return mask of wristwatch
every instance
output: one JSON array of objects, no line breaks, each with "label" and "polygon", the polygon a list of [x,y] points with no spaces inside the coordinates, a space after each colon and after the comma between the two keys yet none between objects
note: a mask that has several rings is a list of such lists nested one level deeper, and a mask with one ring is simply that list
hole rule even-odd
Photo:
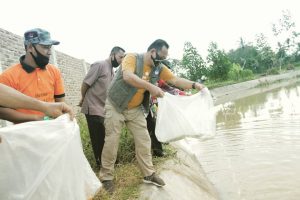
[{"label": "wristwatch", "polygon": [[192,89],[195,89],[195,83],[196,85],[195,81],[192,85]]}]

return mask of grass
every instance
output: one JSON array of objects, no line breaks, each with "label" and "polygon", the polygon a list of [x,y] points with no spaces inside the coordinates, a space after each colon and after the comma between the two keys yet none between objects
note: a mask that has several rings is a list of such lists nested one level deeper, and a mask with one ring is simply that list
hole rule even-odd
[{"label": "grass", "polygon": [[212,89],[225,86],[230,85],[237,83],[243,82],[256,79],[260,77],[262,75],[254,75],[254,76],[249,78],[236,80],[229,80],[223,81],[225,80],[220,81],[216,80],[208,81],[204,83],[209,89]]},{"label": "grass", "polygon": [[[139,186],[142,182],[143,177],[138,167],[137,162],[135,158],[133,137],[132,136],[127,129],[124,128],[121,135],[118,153],[118,162],[115,166],[114,180],[115,186],[115,192],[110,196],[103,188],[98,192],[93,199],[96,200],[133,200],[139,198]],[[84,153],[97,176],[99,171],[96,168],[96,164],[93,153],[88,130],[86,121],[83,115],[79,115],[77,118],[78,123],[80,127],[80,131],[81,137]],[[169,145],[163,145],[166,156],[162,158],[153,157],[153,165],[157,168],[163,163],[167,160],[175,157],[176,153],[174,149]]]},{"label": "grass", "polygon": [[142,182],[141,176],[142,177],[141,173],[136,164],[137,163],[129,163],[127,164],[117,165],[115,171],[115,177],[114,181],[115,185],[115,192],[111,195],[108,194],[105,190],[101,189],[99,193],[98,192],[94,198],[94,200],[126,200],[130,200],[137,199],[139,195],[139,186]]},{"label": "grass", "polygon": [[[216,80],[209,80],[204,83],[209,89],[212,89],[229,85],[237,83],[243,82],[260,78],[263,76],[272,75],[270,74],[262,73],[264,74],[254,74],[254,76],[253,77],[249,77],[245,79],[235,80],[224,80],[220,81]],[[289,71],[287,68],[289,67],[287,66],[283,66],[280,72],[280,74],[285,73]],[[295,67],[294,70],[300,70],[300,61],[299,63],[295,63],[294,66]],[[262,83],[262,86],[270,85],[268,83]]]}]

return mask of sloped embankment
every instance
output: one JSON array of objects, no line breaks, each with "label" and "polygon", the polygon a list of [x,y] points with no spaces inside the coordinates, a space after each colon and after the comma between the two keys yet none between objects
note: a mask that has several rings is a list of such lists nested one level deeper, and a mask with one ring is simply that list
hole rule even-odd
[{"label": "sloped embankment", "polygon": [[158,172],[163,179],[166,183],[165,186],[160,188],[158,187],[146,184],[142,184],[140,189],[141,191],[140,200],[200,200],[214,200],[218,199],[217,193],[207,178],[203,170],[194,156],[175,145],[178,151],[175,159],[169,160],[163,164],[160,168]]}]

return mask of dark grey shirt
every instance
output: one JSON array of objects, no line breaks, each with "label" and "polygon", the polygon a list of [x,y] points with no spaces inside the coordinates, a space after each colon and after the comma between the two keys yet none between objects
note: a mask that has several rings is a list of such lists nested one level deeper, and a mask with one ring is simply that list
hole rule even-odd
[{"label": "dark grey shirt", "polygon": [[104,108],[105,102],[107,95],[107,90],[113,78],[114,74],[112,65],[110,64],[108,58],[107,60],[96,62],[92,64],[89,71],[83,81],[85,83],[89,85],[90,87],[87,91],[83,102],[81,112],[85,114],[94,115],[96,115],[104,117]]}]

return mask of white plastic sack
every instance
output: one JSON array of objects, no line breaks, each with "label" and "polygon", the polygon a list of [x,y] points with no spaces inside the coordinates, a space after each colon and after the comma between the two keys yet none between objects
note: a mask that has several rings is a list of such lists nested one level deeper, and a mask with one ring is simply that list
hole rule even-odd
[{"label": "white plastic sack", "polygon": [[197,93],[191,96],[177,96],[166,93],[164,97],[158,99],[158,109],[157,116],[155,133],[157,138],[160,142],[167,142],[174,141],[182,139],[186,137],[203,138],[211,137],[215,135],[216,123],[214,108],[213,104],[213,100],[209,91],[206,87],[204,89]]},{"label": "white plastic sack", "polygon": [[2,143],[0,143],[0,200],[58,200],[86,200],[93,197],[95,193],[99,190],[101,184],[91,168],[83,152],[79,130],[76,120],[70,121],[67,114],[54,120],[24,123],[0,129],[0,135],[2,139]]}]

